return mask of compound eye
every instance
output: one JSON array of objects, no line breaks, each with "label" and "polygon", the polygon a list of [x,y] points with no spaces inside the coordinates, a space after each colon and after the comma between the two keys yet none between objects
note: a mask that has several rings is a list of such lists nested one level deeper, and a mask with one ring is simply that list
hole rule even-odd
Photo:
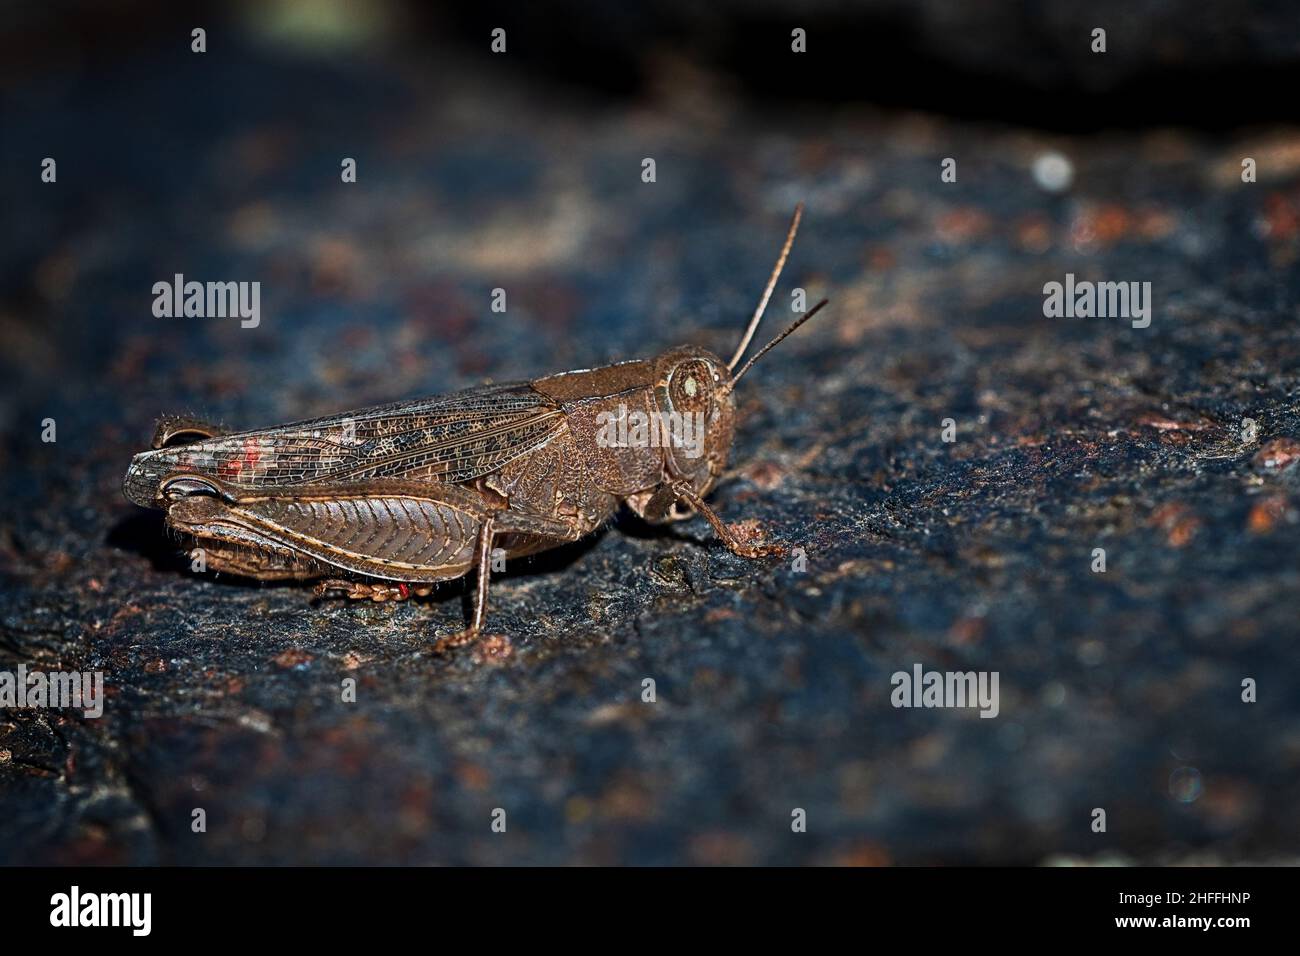
[{"label": "compound eye", "polygon": [[670,401],[674,410],[681,412],[705,412],[710,406],[713,387],[713,373],[703,361],[690,360],[681,363],[673,370],[668,383]]},{"label": "compound eye", "polygon": [[157,424],[151,447],[157,449],[177,447],[215,437],[222,432],[219,427],[195,420],[185,416],[168,416],[161,419]]},{"label": "compound eye", "polygon": [[167,500],[176,501],[181,499],[195,496],[212,497],[216,498],[223,497],[221,491],[213,482],[198,476],[183,475],[165,479],[160,486],[160,495]]}]

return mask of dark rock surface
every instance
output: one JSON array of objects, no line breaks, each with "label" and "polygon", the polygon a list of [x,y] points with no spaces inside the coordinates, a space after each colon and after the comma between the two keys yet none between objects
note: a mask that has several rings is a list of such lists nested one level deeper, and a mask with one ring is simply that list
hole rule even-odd
[{"label": "dark rock surface", "polygon": [[[0,450],[0,668],[103,670],[110,694],[101,720],[50,710],[0,710],[0,858],[17,863],[873,863],[1275,859],[1300,853],[1300,673],[1293,648],[1300,597],[1300,348],[1296,334],[1300,240],[1300,130],[1272,129],[1208,138],[1171,130],[1077,139],[852,108],[829,112],[747,105],[684,64],[665,61],[657,90],[624,107],[526,83],[519,73],[451,60],[287,59],[217,43],[204,58],[180,51],[9,91],[0,255],[4,446]],[[463,581],[424,601],[380,605],[313,600],[309,590],[194,575],[158,517],[121,500],[121,475],[161,412],[191,412],[241,428],[652,353],[683,341],[730,350],[760,290],[796,200],[808,213],[765,331],[787,322],[792,287],[833,305],[761,363],[743,389],[733,474],[710,499],[723,515],[807,554],[807,568],[730,556],[700,519],[659,533],[627,520],[584,543],[514,566],[494,583],[489,628],[506,637],[442,658],[427,647],[466,619]],[[1000,715],[890,707],[890,675],[913,666],[1000,672]],[[260,280],[263,321],[153,318],[151,285],[178,272],[198,280]],[[1065,277],[1153,283],[1153,321],[1043,317],[1042,285]],[[1070,158],[1074,184],[1061,194],[1039,188],[1030,168],[1049,149]],[[58,157],[58,184],[38,182],[39,158]],[[359,182],[339,183],[343,156],[358,158]],[[1259,183],[1240,182],[1241,157],[1257,158]],[[945,156],[958,158],[958,183],[939,182]],[[508,289],[508,312],[488,310],[493,287]],[[1258,680],[1259,703],[1241,703],[1242,679]],[[791,833],[792,808],[807,810],[808,833]],[[339,701],[344,678],[357,679],[357,703]],[[1090,832],[1094,807],[1107,810],[1108,832]],[[42,419],[56,419],[57,443],[40,442]],[[645,156],[657,159],[657,183],[640,181]],[[507,833],[490,831],[493,808],[507,810]],[[196,807],[207,810],[207,833],[190,832]],[[657,703],[641,702],[643,679],[656,681]]]}]

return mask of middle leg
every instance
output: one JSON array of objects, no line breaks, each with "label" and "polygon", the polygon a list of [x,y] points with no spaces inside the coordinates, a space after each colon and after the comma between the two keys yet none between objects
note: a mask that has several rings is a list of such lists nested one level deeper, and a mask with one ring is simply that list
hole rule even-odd
[{"label": "middle leg", "polygon": [[434,653],[441,653],[450,648],[461,646],[475,641],[479,636],[485,619],[491,568],[491,552],[494,533],[495,518],[489,515],[481,522],[475,548],[476,584],[475,605],[470,626],[454,634],[441,638],[434,643],[433,648]]}]

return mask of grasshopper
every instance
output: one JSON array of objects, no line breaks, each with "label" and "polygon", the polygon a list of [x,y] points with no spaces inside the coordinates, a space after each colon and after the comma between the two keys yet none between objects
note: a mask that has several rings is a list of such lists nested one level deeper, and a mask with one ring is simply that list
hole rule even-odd
[{"label": "grasshopper", "polygon": [[[734,387],[757,360],[827,304],[823,299],[733,373],[755,333],[790,251],[803,211],[799,205],[758,306],[730,362],[700,347],[678,346],[653,358],[560,373],[531,381],[499,384],[251,431],[232,432],[195,419],[173,415],[158,421],[151,450],[135,455],[124,478],[124,494],[133,504],[165,510],[167,527],[196,541],[210,568],[254,579],[316,581],[316,593],[385,601],[428,595],[436,583],[476,572],[475,606],[469,627],[435,642],[435,651],[468,643],[479,636],[485,620],[493,549],[517,558],[576,541],[604,526],[623,503],[651,524],[703,515],[730,551],[752,559],[780,549],[743,542],[704,501],[727,465],[735,419]],[[698,441],[649,442],[647,429],[631,429],[627,440],[610,440],[608,425],[630,420],[698,422]]]}]

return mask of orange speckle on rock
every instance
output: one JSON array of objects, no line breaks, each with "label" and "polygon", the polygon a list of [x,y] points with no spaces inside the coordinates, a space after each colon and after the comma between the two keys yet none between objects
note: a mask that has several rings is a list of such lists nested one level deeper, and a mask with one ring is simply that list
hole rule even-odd
[{"label": "orange speckle on rock", "polygon": [[1177,421],[1158,414],[1150,414],[1140,418],[1138,424],[1161,431],[1200,431],[1209,427],[1203,423]]},{"label": "orange speckle on rock", "polygon": [[1173,214],[1161,209],[1145,209],[1137,214],[1135,224],[1135,231],[1144,239],[1152,240],[1165,238],[1174,232],[1178,222]]},{"label": "orange speckle on rock", "polygon": [[1300,230],[1300,211],[1284,194],[1272,193],[1266,197],[1263,221],[1263,231],[1266,238],[1285,241],[1295,237]]},{"label": "orange speckle on rock", "polygon": [[1277,438],[1265,443],[1254,456],[1253,463],[1256,468],[1281,469],[1288,467],[1300,458],[1300,442],[1292,438]]},{"label": "orange speckle on rock", "polygon": [[1179,503],[1170,503],[1160,507],[1152,514],[1150,523],[1164,532],[1169,546],[1180,548],[1189,544],[1199,529],[1201,521],[1189,506]]},{"label": "orange speckle on rock", "polygon": [[1124,207],[1112,204],[1086,208],[1074,218],[1070,225],[1070,235],[1071,243],[1077,251],[1090,251],[1100,247],[1107,247],[1126,237],[1132,224],[1132,218]]},{"label": "orange speckle on rock", "polygon": [[897,260],[894,254],[888,248],[875,248],[869,254],[867,260],[868,266],[870,270],[877,273],[889,271],[897,265]]},{"label": "orange speckle on rock", "polygon": [[467,790],[480,791],[487,789],[491,782],[491,777],[488,771],[482,766],[478,764],[465,762],[457,765],[454,772],[457,779],[461,786]]},{"label": "orange speckle on rock", "polygon": [[770,461],[763,460],[755,463],[747,469],[747,475],[752,482],[764,490],[773,490],[784,482],[786,475],[784,469],[777,464]]},{"label": "orange speckle on rock", "polygon": [[834,854],[829,861],[831,866],[848,867],[881,867],[891,865],[891,857],[885,848],[871,842],[863,842],[845,849]]},{"label": "orange speckle on rock", "polygon": [[1025,251],[1032,253],[1044,253],[1052,247],[1052,235],[1050,221],[1044,215],[1033,215],[1021,218],[1017,223],[1015,228],[1017,244]]},{"label": "orange speckle on rock", "polygon": [[949,244],[962,244],[982,236],[989,230],[992,220],[983,210],[973,207],[964,207],[941,215],[936,224],[936,232],[940,241]]},{"label": "orange speckle on rock", "polygon": [[274,663],[281,668],[293,668],[310,662],[314,659],[312,654],[300,648],[288,648],[273,658]]},{"label": "orange speckle on rock", "polygon": [[492,662],[503,662],[513,655],[513,644],[507,636],[499,634],[485,636],[478,644],[478,655],[484,660]]},{"label": "orange speckle on rock", "polygon": [[1120,206],[1111,204],[1104,206],[1097,211],[1094,222],[1097,239],[1104,244],[1112,244],[1123,239],[1128,233],[1132,220],[1127,210]]},{"label": "orange speckle on rock", "polygon": [[985,618],[978,616],[966,616],[956,620],[950,627],[948,637],[952,643],[963,646],[971,645],[977,643],[983,635],[985,628]]},{"label": "orange speckle on rock", "polygon": [[744,519],[744,520],[727,525],[729,529],[743,544],[753,544],[762,542],[763,536],[761,523],[755,519]]},{"label": "orange speckle on rock", "polygon": [[1286,515],[1288,504],[1287,497],[1280,495],[1273,495],[1261,499],[1254,504],[1249,513],[1247,521],[1247,529],[1254,534],[1266,534],[1272,531],[1278,522]]},{"label": "orange speckle on rock", "polygon": [[741,835],[718,831],[702,833],[691,840],[689,851],[692,861],[698,865],[711,866],[745,866],[753,860],[753,846]]}]

